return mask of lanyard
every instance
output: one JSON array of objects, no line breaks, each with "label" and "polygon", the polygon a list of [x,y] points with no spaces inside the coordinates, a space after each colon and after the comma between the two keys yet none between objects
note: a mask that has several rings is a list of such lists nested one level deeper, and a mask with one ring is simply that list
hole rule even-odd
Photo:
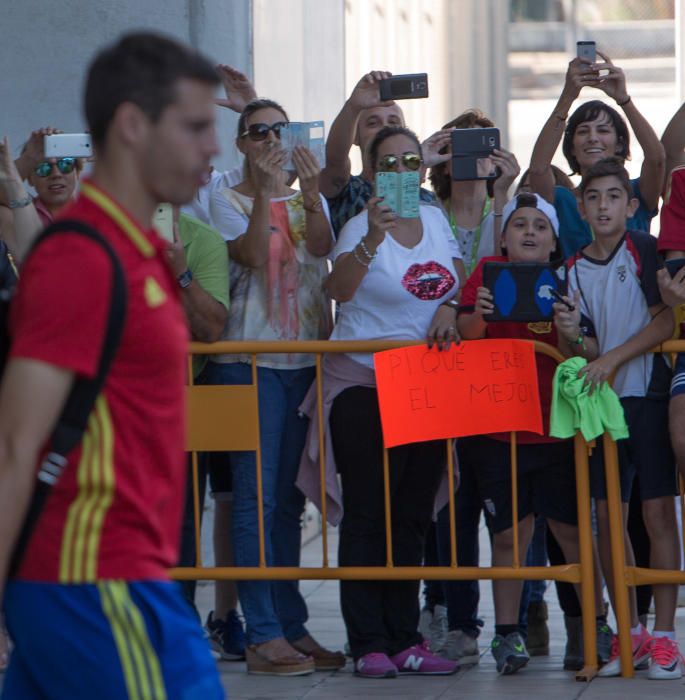
[{"label": "lanyard", "polygon": [[[471,274],[477,262],[477,254],[481,237],[481,228],[484,220],[490,212],[492,207],[492,202],[491,198],[486,196],[479,224],[474,230],[474,237],[472,241],[470,255],[468,259],[463,261],[466,269],[467,275]],[[449,223],[453,233],[458,242],[458,229],[451,206],[449,209]]]}]

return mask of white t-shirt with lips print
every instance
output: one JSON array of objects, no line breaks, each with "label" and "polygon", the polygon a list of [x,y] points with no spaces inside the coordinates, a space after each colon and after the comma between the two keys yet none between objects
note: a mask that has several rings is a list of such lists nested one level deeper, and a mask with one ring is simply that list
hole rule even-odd
[{"label": "white t-shirt with lips print", "polygon": [[[412,248],[403,247],[390,234],[386,236],[352,300],[341,304],[338,320],[331,336],[331,340],[365,340],[376,339],[415,340],[425,338],[432,319],[439,305],[457,293],[460,284],[452,260],[463,258],[459,247],[444,216],[438,208],[420,204],[419,212],[424,234],[418,244]],[[368,214],[365,210],[345,223],[332,254],[333,261],[340,255],[351,251],[368,231]],[[373,367],[373,354],[356,354],[351,358],[369,367]]]}]

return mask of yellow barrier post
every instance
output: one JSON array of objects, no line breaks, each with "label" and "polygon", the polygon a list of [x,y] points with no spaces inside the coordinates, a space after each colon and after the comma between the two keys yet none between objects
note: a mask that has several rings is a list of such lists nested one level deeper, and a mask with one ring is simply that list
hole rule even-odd
[{"label": "yellow barrier post", "polygon": [[579,431],[574,437],[579,541],[580,564],[583,575],[580,582],[584,651],[584,666],[576,675],[576,680],[590,682],[597,674],[598,669],[597,656],[596,618],[595,597],[592,524],[589,479],[588,446]]},{"label": "yellow barrier post", "polygon": [[449,501],[448,501],[450,525],[450,566],[456,569],[457,565],[456,519],[455,498],[454,469],[454,440],[450,437],[447,441],[447,469],[448,493]]},{"label": "yellow barrier post", "polygon": [[320,486],[321,511],[322,525],[322,563],[323,567],[329,567],[328,548],[327,515],[326,486],[326,465],[325,442],[324,431],[322,427],[324,423],[323,398],[323,384],[321,354],[317,352],[316,357],[316,369],[317,415],[320,428],[318,432],[319,450]]},{"label": "yellow barrier post", "polygon": [[616,443],[605,433],[603,441],[607,494],[607,501],[611,544],[612,566],[614,581],[614,589],[615,613],[617,621],[622,676],[631,679],[634,675],[631,635],[631,620],[629,598],[626,579],[626,571],[624,525],[623,511],[619,475],[619,468]]}]

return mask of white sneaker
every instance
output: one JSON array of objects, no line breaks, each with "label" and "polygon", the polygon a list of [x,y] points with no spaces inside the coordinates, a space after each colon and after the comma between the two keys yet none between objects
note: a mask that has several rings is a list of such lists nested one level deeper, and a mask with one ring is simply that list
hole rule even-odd
[{"label": "white sneaker", "polygon": [[480,659],[479,647],[477,639],[461,630],[453,630],[448,632],[446,643],[442,653],[445,657],[456,662],[458,666],[478,664]]}]

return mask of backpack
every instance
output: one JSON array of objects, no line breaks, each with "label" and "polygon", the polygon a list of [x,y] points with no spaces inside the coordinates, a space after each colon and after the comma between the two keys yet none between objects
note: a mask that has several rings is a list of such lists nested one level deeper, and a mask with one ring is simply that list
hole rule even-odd
[{"label": "backpack", "polygon": [[[71,220],[62,220],[49,226],[38,236],[31,249],[31,253],[45,240],[61,233],[76,233],[97,242],[106,252],[112,264],[113,280],[110,305],[105,337],[96,375],[90,379],[77,376],[48,442],[48,451],[39,468],[35,486],[26,516],[15,545],[9,571],[11,575],[17,571],[33,530],[51,490],[59,480],[67,464],[67,456],[81,440],[96,400],[103,387],[120,342],[125,321],[127,304],[127,288],[123,270],[118,257],[109,243],[97,230],[79,221]],[[7,325],[13,287],[6,284],[3,276],[0,289],[0,337],[2,341],[0,348],[0,372],[4,370],[10,341]]]}]

